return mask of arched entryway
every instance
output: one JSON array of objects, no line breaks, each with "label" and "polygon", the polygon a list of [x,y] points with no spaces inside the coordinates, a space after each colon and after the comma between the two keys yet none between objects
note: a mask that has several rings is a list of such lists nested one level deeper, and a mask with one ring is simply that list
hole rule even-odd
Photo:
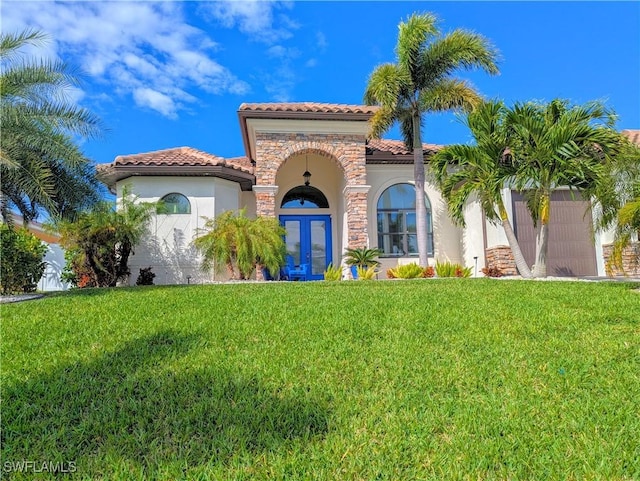
[{"label": "arched entryway", "polygon": [[321,280],[328,265],[338,258],[340,254],[333,249],[341,227],[336,220],[340,216],[343,205],[341,190],[345,182],[343,173],[339,165],[332,159],[313,152],[305,151],[291,156],[283,163],[276,176],[279,192],[276,197],[276,211],[280,222],[286,230],[285,241],[289,262],[297,269],[306,270],[305,280]]}]

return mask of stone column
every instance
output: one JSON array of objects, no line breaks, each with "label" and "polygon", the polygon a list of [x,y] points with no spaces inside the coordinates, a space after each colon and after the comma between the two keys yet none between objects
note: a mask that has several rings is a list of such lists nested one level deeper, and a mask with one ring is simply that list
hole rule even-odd
[{"label": "stone column", "polygon": [[367,210],[367,194],[371,187],[370,185],[347,185],[343,191],[345,199],[345,206],[347,214],[347,232],[348,246],[343,246],[351,248],[367,247],[369,243],[367,225],[368,225]]},{"label": "stone column", "polygon": [[256,215],[259,216],[275,218],[275,196],[278,191],[278,185],[254,185],[252,188],[255,194],[256,202]]},{"label": "stone column", "polygon": [[[278,185],[254,185],[252,188],[255,194],[256,200],[256,215],[266,217],[275,218],[275,196],[278,191]],[[256,280],[264,280],[262,270],[258,269],[256,272]]]}]

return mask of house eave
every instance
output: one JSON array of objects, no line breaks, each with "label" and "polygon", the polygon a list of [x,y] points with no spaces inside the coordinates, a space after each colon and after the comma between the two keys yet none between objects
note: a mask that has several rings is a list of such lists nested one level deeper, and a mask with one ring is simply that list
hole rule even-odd
[{"label": "house eave", "polygon": [[99,176],[102,181],[106,184],[111,192],[114,192],[116,183],[127,178],[139,176],[167,176],[190,177],[212,177],[219,178],[235,182],[239,184],[242,191],[250,191],[255,182],[255,175],[225,166],[156,166],[150,165],[142,166],[117,166],[109,165],[108,167],[100,169]]}]

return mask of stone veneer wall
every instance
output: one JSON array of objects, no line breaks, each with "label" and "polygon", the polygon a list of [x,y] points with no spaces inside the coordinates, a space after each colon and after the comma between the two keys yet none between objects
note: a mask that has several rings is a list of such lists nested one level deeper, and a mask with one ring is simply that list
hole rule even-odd
[{"label": "stone veneer wall", "polygon": [[603,245],[603,254],[604,260],[608,273],[610,268],[610,275],[620,276],[625,275],[640,275],[640,242],[633,242],[623,250],[622,257],[622,270],[614,267],[609,268],[608,262],[611,257],[613,249],[613,244],[609,244]]},{"label": "stone veneer wall", "polygon": [[485,262],[487,267],[496,267],[500,269],[504,275],[512,276],[513,275],[518,275],[518,273],[512,251],[510,247],[501,245],[486,249],[485,252]]},{"label": "stone veneer wall", "polygon": [[256,193],[256,213],[260,216],[275,217],[275,189],[260,190],[260,186],[275,186],[277,173],[282,164],[293,155],[312,153],[330,159],[339,165],[344,175],[346,186],[344,192],[346,201],[349,247],[365,247],[368,241],[367,224],[367,201],[365,136],[358,134],[317,134],[295,133],[274,133],[256,132],[256,163],[255,172],[257,188]]}]

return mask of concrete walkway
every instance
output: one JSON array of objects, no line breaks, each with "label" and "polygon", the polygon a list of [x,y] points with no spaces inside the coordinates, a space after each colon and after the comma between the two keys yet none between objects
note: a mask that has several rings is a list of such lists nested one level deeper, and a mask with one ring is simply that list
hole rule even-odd
[{"label": "concrete walkway", "polygon": [[22,294],[14,295],[0,296],[0,304],[6,303],[10,303],[19,302],[23,301],[36,299],[44,297],[44,295],[35,293],[33,294]]}]

